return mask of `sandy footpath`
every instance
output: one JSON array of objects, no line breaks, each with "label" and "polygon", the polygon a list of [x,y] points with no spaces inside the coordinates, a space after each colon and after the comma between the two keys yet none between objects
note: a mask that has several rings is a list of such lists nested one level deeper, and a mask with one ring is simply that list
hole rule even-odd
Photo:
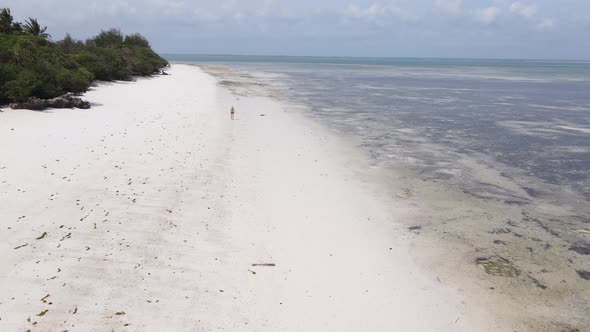
[{"label": "sandy footpath", "polygon": [[[195,66],[174,65],[168,76],[102,85],[87,93],[85,98],[97,104],[90,110],[60,110],[41,112],[4,110],[0,115],[0,331],[361,331],[466,331],[509,330],[486,314],[484,309],[470,307],[460,289],[445,288],[437,277],[420,269],[409,255],[411,244],[407,228],[395,222],[406,215],[406,206],[395,204],[362,174],[367,167],[362,157],[310,122],[270,99],[235,97]],[[229,121],[229,106],[236,105],[238,119]]]}]

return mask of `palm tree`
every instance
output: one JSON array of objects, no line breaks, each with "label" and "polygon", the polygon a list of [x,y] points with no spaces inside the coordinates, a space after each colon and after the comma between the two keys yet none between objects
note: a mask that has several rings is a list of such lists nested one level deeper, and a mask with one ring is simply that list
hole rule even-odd
[{"label": "palm tree", "polygon": [[29,19],[29,20],[25,22],[25,24],[23,28],[25,33],[37,36],[39,36],[46,39],[51,37],[51,35],[47,33],[46,34],[47,27],[41,27],[41,26],[36,19],[30,18]]},{"label": "palm tree", "polygon": [[12,32],[13,34],[17,34],[22,33],[22,23],[18,22],[14,22],[12,25]]},{"label": "palm tree", "polygon": [[10,34],[12,32],[13,28],[13,18],[11,14],[11,12],[9,8],[3,8],[1,9],[0,10],[0,33],[6,34]]}]

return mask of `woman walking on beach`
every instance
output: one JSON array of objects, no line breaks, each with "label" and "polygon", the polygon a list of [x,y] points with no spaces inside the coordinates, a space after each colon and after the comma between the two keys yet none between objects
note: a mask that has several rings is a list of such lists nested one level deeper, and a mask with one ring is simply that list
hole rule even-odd
[{"label": "woman walking on beach", "polygon": [[232,105],[230,112],[231,116],[231,120],[234,120],[235,110],[233,106]]}]

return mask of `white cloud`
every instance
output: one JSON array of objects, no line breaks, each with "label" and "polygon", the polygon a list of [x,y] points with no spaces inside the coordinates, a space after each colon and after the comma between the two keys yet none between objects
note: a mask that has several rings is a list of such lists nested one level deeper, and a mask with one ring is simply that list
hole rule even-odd
[{"label": "white cloud", "polygon": [[150,0],[149,3],[144,6],[144,10],[148,8],[152,9],[153,12],[157,12],[161,15],[170,16],[180,16],[184,15],[189,12],[189,8],[183,1],[171,0]]},{"label": "white cloud", "polygon": [[513,2],[510,7],[510,11],[517,14],[527,18],[531,18],[536,15],[537,11],[537,6],[533,4],[531,5],[527,5],[523,4],[520,2]]},{"label": "white cloud", "polygon": [[[590,0],[338,0],[85,0],[0,0],[0,7],[10,7],[18,22],[33,17],[49,27],[49,32],[57,39],[62,38],[66,31],[81,39],[94,35],[101,29],[116,26],[129,33],[137,31],[146,35],[157,49],[170,52],[249,53],[280,53],[289,47],[293,53],[360,55],[364,54],[444,56],[523,56],[527,54],[534,56],[590,57],[590,44],[583,42],[588,39],[584,33],[590,26]],[[555,47],[546,47],[549,37]],[[479,45],[469,49],[464,45]]]},{"label": "white cloud", "polygon": [[268,16],[271,12],[275,3],[275,1],[273,0],[264,0],[263,4],[255,12],[257,16],[261,17]]},{"label": "white cloud", "polygon": [[485,8],[479,9],[475,11],[475,19],[479,22],[483,24],[487,25],[491,24],[495,22],[500,13],[500,9],[496,7],[489,7]]},{"label": "white cloud", "polygon": [[544,31],[545,30],[550,30],[554,28],[555,26],[555,21],[551,19],[544,19],[540,21],[536,26],[537,29],[540,30]]},{"label": "white cloud", "polygon": [[202,10],[198,9],[194,9],[192,13],[192,18],[195,22],[202,23],[215,23],[220,21],[222,17],[218,14],[215,14],[209,11]]},{"label": "white cloud", "polygon": [[101,15],[114,16],[123,15],[127,15],[131,16],[137,14],[137,8],[131,4],[125,1],[115,2],[101,4],[93,3],[89,6],[92,8],[92,12],[97,16]]},{"label": "white cloud", "polygon": [[456,15],[460,14],[462,11],[462,0],[435,0],[435,5],[438,9],[439,8],[448,13]]},{"label": "white cloud", "polygon": [[417,19],[416,16],[398,7],[391,5],[386,5],[379,3],[373,3],[373,4],[365,8],[360,7],[355,5],[349,5],[345,11],[345,16],[353,18],[361,19],[365,19],[374,23],[378,23],[387,18],[395,17],[404,21],[409,21]]},{"label": "white cloud", "polygon": [[241,12],[236,12],[233,14],[233,18],[235,22],[242,22],[245,17],[245,15]]}]

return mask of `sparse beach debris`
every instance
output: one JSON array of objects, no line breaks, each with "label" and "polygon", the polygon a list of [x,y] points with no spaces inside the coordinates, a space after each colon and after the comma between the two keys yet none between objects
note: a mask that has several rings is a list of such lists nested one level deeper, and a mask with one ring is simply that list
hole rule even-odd
[{"label": "sparse beach debris", "polygon": [[43,232],[40,236],[36,238],[36,240],[40,240],[45,238],[48,234],[47,232]]},{"label": "sparse beach debris", "polygon": [[406,188],[408,189],[404,189],[403,193],[395,195],[397,197],[395,198],[405,199],[409,199],[413,197],[415,193],[414,192],[412,189]]},{"label": "sparse beach debris", "polygon": [[419,234],[420,232],[418,231],[422,230],[422,226],[416,225],[414,226],[412,226],[408,227],[408,230],[412,232],[417,233]]},{"label": "sparse beach debris", "polygon": [[476,258],[476,264],[484,268],[485,272],[491,275],[497,276],[512,277],[517,277],[522,273],[513,263],[506,259],[502,257],[498,256],[492,256],[490,257]]},{"label": "sparse beach debris", "polygon": [[255,275],[258,273],[252,270],[248,269],[248,270],[251,274]]},{"label": "sparse beach debris", "polygon": [[45,315],[49,310],[44,310],[42,311],[38,314],[35,316],[41,317]]},{"label": "sparse beach debris", "polygon": [[45,300],[50,297],[50,294],[48,294],[42,298],[41,299],[40,301],[44,303],[48,302]]},{"label": "sparse beach debris", "polygon": [[66,239],[67,239],[71,238],[72,233],[69,233],[67,234],[63,237],[62,238],[60,241],[60,242],[65,240]]},{"label": "sparse beach debris", "polygon": [[115,315],[120,316],[127,314],[123,311],[119,311],[121,312],[116,312]]},{"label": "sparse beach debris", "polygon": [[25,244],[15,247],[14,250],[15,250],[28,246],[28,243],[25,243]]},{"label": "sparse beach debris", "polygon": [[277,265],[274,263],[256,263],[251,265],[254,267],[274,267]]}]

